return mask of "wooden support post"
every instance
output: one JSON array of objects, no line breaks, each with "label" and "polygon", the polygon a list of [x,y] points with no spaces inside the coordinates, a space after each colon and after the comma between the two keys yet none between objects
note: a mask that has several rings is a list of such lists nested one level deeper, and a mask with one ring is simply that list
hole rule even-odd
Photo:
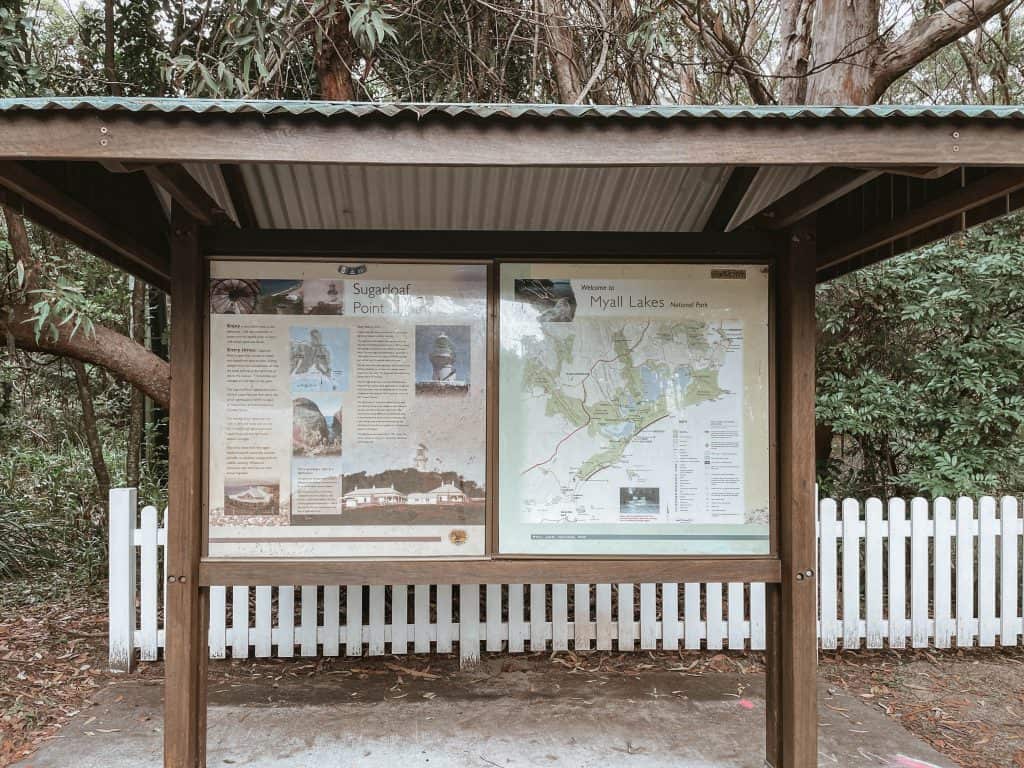
[{"label": "wooden support post", "polygon": [[199,249],[197,222],[176,203],[172,211],[171,282],[172,288],[170,454],[169,505],[167,547],[165,723],[164,768],[204,768],[206,745],[206,682],[208,587],[200,587],[199,564],[203,549],[202,460],[203,337],[204,265]]},{"label": "wooden support post", "polygon": [[767,651],[767,763],[775,768],[812,768],[817,765],[816,626],[816,588],[817,580],[814,485],[815,477],[814,407],[815,387],[815,227],[805,221],[792,229],[788,250],[780,256],[776,278],[777,338],[778,487],[776,525],[776,540],[782,565],[782,583],[768,584]]}]

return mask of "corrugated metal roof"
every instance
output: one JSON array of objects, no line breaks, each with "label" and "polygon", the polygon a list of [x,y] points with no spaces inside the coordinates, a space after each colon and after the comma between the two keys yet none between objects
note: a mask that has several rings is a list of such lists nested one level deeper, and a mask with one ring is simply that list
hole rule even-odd
[{"label": "corrugated metal roof", "polygon": [[15,99],[0,99],[0,112],[31,111],[87,111],[153,113],[287,115],[298,116],[391,117],[405,115],[419,118],[434,115],[479,118],[539,118],[734,119],[872,119],[917,118],[1009,120],[1024,120],[1024,106],[934,105],[805,106],[746,106],[742,105],[704,106],[659,105],[647,106],[523,104],[392,103],[261,100],[230,100],[96,97],[39,97]]},{"label": "corrugated metal roof", "polygon": [[728,167],[633,167],[583,168],[372,166],[269,164],[242,165],[242,175],[260,228],[389,229],[566,230],[678,232],[702,230],[729,175]]},{"label": "corrugated metal roof", "polygon": [[[332,164],[293,164],[265,163],[240,165],[245,190],[251,202],[257,226],[269,229],[377,229],[623,231],[676,232],[703,230],[732,171],[729,166],[548,167],[355,166]],[[818,166],[783,166],[760,169],[727,227],[732,230],[821,170]],[[190,163],[184,166],[237,223],[234,206],[219,165]],[[167,211],[170,199],[158,188]]]},{"label": "corrugated metal roof", "polygon": [[[703,229],[728,179],[730,167],[641,166],[633,167],[503,167],[355,166],[332,164],[243,164],[243,179],[260,228],[558,230],[683,232]],[[631,106],[526,104],[374,103],[299,101],[45,97],[24,99],[0,99],[0,112],[111,112],[167,114],[289,116],[316,118],[373,118],[441,116],[466,119],[713,119],[746,120],[773,119],[811,120],[917,118],[1024,120],[1024,107],[875,105],[866,107],[835,106]],[[823,169],[819,166],[761,167],[732,217],[727,229],[733,229]],[[185,167],[232,218],[238,219],[218,163],[185,163]]]}]

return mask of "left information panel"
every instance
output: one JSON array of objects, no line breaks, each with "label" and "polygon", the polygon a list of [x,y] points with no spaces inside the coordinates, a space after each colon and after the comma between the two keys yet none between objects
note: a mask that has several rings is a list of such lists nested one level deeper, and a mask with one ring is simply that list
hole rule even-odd
[{"label": "left information panel", "polygon": [[474,264],[271,262],[230,260],[210,263],[208,457],[209,557],[433,557],[478,556],[485,554],[487,311],[487,266]]}]

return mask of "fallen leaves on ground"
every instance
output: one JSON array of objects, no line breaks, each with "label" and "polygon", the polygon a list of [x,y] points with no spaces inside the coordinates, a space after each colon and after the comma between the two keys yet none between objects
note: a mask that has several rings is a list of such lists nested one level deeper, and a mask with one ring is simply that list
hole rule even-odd
[{"label": "fallen leaves on ground", "polygon": [[76,594],[64,599],[49,599],[39,603],[5,607],[0,614],[0,766],[5,766],[31,753],[41,741],[52,736],[64,723],[79,711],[88,697],[111,676],[106,670],[107,620],[102,595]]},{"label": "fallen leaves on ground", "polygon": [[820,672],[830,683],[880,709],[937,750],[967,768],[1024,768],[1024,649],[1019,648],[936,650],[932,649],[852,651],[821,654]]}]

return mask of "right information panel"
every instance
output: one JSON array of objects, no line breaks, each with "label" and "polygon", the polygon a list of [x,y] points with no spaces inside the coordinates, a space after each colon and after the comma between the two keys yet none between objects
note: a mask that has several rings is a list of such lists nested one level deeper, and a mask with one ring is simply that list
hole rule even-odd
[{"label": "right information panel", "polygon": [[762,265],[733,265],[513,263],[500,266],[499,495],[499,551],[504,554],[617,555],[665,554],[764,554],[769,552],[769,359],[769,269]]}]

